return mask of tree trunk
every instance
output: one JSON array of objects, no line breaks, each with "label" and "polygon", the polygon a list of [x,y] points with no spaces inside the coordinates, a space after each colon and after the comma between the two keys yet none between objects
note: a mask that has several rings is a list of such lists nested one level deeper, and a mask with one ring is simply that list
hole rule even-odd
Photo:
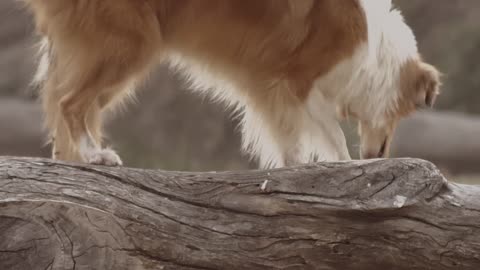
[{"label": "tree trunk", "polygon": [[221,172],[196,173],[104,167],[56,162],[44,159],[0,158],[0,269],[243,269],[480,269],[480,187],[448,183],[432,164],[421,160],[401,159],[324,163],[267,171]]},{"label": "tree trunk", "polygon": [[480,117],[461,113],[449,112],[432,112],[426,111],[417,113],[410,117],[403,120],[397,129],[395,137],[392,143],[392,155],[398,157],[412,157],[425,159],[433,162],[444,171],[454,174],[480,174],[480,168],[479,164],[480,158]]}]

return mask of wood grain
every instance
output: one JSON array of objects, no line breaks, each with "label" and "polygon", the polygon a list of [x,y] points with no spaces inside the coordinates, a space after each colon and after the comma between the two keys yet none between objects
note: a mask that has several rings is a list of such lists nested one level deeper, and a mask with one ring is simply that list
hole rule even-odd
[{"label": "wood grain", "polygon": [[115,168],[56,162],[45,159],[2,157],[0,161],[0,269],[439,269],[480,269],[480,187],[448,183],[435,167],[426,161],[411,159],[396,159],[317,164],[267,171],[209,172],[199,173]]}]

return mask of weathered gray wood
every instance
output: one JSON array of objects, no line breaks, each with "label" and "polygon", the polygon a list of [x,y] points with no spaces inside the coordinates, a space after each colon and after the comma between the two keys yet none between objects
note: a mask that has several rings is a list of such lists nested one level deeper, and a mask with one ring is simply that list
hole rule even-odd
[{"label": "weathered gray wood", "polygon": [[480,187],[449,184],[432,164],[421,160],[405,159],[362,161],[308,165],[269,171],[190,173],[103,167],[61,163],[43,159],[9,158],[0,158],[0,269],[281,269],[480,269]]}]

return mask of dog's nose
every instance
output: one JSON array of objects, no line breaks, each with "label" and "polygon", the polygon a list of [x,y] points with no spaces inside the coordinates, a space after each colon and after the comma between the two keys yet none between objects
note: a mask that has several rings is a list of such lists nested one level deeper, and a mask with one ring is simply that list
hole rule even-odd
[{"label": "dog's nose", "polygon": [[381,158],[384,156],[379,154],[381,153],[369,152],[365,152],[367,153],[361,153],[361,159],[370,159]]},{"label": "dog's nose", "polygon": [[381,158],[385,158],[386,142],[385,142],[377,153],[377,151],[361,151],[360,155],[361,159],[370,159]]}]

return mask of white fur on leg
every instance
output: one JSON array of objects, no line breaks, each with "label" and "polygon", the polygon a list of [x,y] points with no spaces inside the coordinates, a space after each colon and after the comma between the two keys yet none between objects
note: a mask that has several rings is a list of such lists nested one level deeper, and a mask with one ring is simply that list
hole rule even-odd
[{"label": "white fur on leg", "polygon": [[259,167],[264,169],[271,168],[277,168],[285,166],[283,156],[281,149],[281,142],[278,141],[278,138],[274,137],[272,133],[262,116],[251,110],[246,108],[243,114],[242,124],[241,122],[242,130],[242,149],[253,157],[258,159]]},{"label": "white fur on leg", "polygon": [[328,161],[351,160],[343,130],[341,128],[336,116],[336,109],[332,102],[324,98],[321,92],[313,88],[305,104],[306,111],[306,115],[304,115],[304,125],[302,128],[302,144],[305,149],[302,151],[310,155],[317,155],[322,161]]},{"label": "white fur on leg", "polygon": [[83,135],[80,141],[79,148],[79,152],[81,156],[84,161],[90,164],[110,166],[122,166],[122,162],[120,158],[116,153],[116,152],[111,149],[105,148],[107,149],[102,149],[94,144],[92,140],[86,135]]},{"label": "white fur on leg", "polygon": [[[305,106],[304,110],[299,114],[297,119],[293,120],[299,123],[298,128],[292,136],[291,142],[294,143],[285,149],[291,149],[283,154],[287,165],[293,165],[316,162],[332,162],[342,160],[351,160],[348,150],[344,134],[338,122],[335,118],[333,113],[329,110],[330,106],[322,100],[309,98],[309,100]],[[308,103],[314,104],[315,108],[311,108]]]},{"label": "white fur on leg", "polygon": [[107,149],[101,149],[90,152],[87,154],[86,159],[89,164],[101,165],[112,166],[122,166],[122,162],[120,158],[116,153],[116,152],[110,149],[106,148]]},{"label": "white fur on leg", "polygon": [[[278,113],[272,114],[280,118],[274,121],[270,120],[267,124],[264,116],[246,107],[243,117],[242,128],[243,148],[251,155],[259,160],[260,168],[273,168],[322,161],[328,161],[351,160],[343,131],[336,118],[335,106],[325,99],[320,92],[313,90],[308,99],[301,107],[292,108],[280,107]],[[275,127],[274,123],[282,123]]]}]

